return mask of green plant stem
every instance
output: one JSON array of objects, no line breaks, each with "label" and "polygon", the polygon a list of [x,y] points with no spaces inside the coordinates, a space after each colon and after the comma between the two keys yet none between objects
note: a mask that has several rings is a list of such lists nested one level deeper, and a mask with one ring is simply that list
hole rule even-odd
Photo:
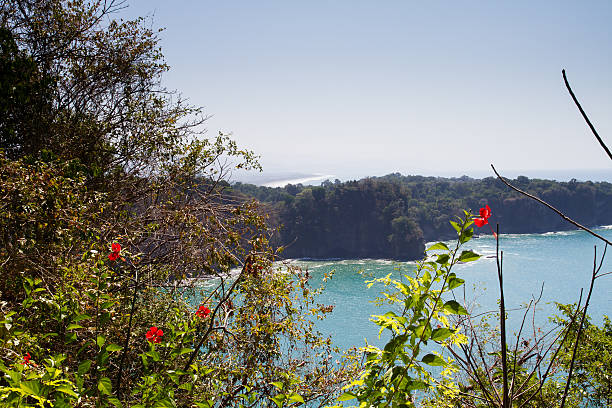
[{"label": "green plant stem", "polygon": [[500,336],[501,345],[502,365],[503,386],[502,397],[502,404],[503,408],[509,408],[510,406],[508,387],[508,376],[507,355],[506,332],[506,315],[504,294],[503,287],[503,251],[499,252],[499,224],[497,224],[496,231],[497,229],[496,248],[496,259],[500,292],[500,327],[501,331]]},{"label": "green plant stem", "polygon": [[131,336],[132,326],[132,322],[135,311],[136,302],[138,289],[139,285],[139,276],[138,271],[139,270],[135,269],[135,285],[131,303],[130,315],[128,323],[128,330],[124,344],[124,347],[117,376],[115,388],[116,388],[116,395],[119,396],[123,369],[124,368],[125,360],[128,350],[129,343]]},{"label": "green plant stem", "polygon": [[[450,274],[455,261],[456,254],[461,244],[460,239],[458,239],[456,246],[454,251],[448,268],[445,273],[443,282],[440,290],[435,300],[432,305],[432,309],[429,314],[425,326],[426,328],[430,323],[432,318],[435,313],[437,305],[441,297],[444,292],[444,288]],[[424,340],[423,336],[419,336],[419,339],[415,347],[410,360],[406,367],[412,367],[416,358],[419,353],[415,350],[419,350],[420,346]],[[401,375],[402,380],[406,375],[406,369]],[[464,227],[461,228],[463,229],[459,232],[459,236],[464,232]],[[432,286],[435,280],[433,278],[431,281]],[[401,380],[397,383],[400,384]]]}]

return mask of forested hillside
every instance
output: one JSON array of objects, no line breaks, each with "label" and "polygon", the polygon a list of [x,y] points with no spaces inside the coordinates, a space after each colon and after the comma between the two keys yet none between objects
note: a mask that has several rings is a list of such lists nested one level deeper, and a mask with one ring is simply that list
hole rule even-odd
[{"label": "forested hillside", "polygon": [[[381,177],[374,177],[348,182],[326,182],[319,186],[288,185],[283,188],[260,187],[236,182],[233,188],[256,198],[267,205],[272,225],[281,226],[276,244],[286,245],[284,257],[336,258],[372,258],[417,259],[423,255],[425,241],[451,238],[454,232],[447,221],[465,209],[477,210],[486,204],[491,206],[493,225],[499,222],[502,233],[529,233],[562,230],[572,227],[551,211],[531,200],[512,191],[496,178],[490,177],[484,179],[405,176],[396,173]],[[519,176],[512,184],[544,199],[577,221],[588,226],[612,224],[612,184],[600,182],[559,182]],[[490,233],[490,229],[483,229],[482,233]]]}]

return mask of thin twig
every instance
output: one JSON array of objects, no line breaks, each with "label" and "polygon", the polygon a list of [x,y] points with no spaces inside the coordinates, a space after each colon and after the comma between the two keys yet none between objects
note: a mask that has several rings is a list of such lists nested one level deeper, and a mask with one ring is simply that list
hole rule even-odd
[{"label": "thin twig", "polygon": [[[500,335],[501,345],[502,369],[503,382],[502,403],[503,408],[509,408],[508,379],[507,353],[506,336],[506,318],[505,303],[503,287],[503,250],[500,255],[499,246],[499,238],[496,241],[496,259],[500,292],[500,327],[501,331]],[[497,232],[497,237],[499,237],[499,224],[498,223],[496,228]]]},{"label": "thin twig", "polygon": [[492,169],[498,178],[507,186],[515,191],[528,197],[544,205],[555,212],[560,216],[566,221],[575,226],[585,231],[599,239],[607,244],[612,245],[612,242],[608,240],[600,235],[594,232],[590,229],[580,224],[568,217],[562,212],[543,200],[520,189],[516,187],[511,184],[504,178],[500,175],[492,164],[491,165]]},{"label": "thin twig", "polygon": [[567,88],[574,102],[594,135],[611,160],[612,160],[612,154],[606,145],[603,141],[594,127],[577,99],[570,86],[566,76],[565,69],[563,69],[562,73],[566,88]]},{"label": "thin twig", "polygon": [[597,258],[596,245],[594,251],[593,270],[588,294],[586,300],[578,330],[574,344],[570,366],[568,371],[568,375],[561,403],[560,408],[564,407],[570,384],[578,346],[584,325],[591,295],[596,277],[603,262],[603,255],[599,268],[597,268]]},{"label": "thin twig", "polygon": [[[553,367],[553,365],[556,360],[556,358],[562,347],[557,347],[544,374],[539,381],[539,388],[525,400],[518,408],[522,408],[534,398],[541,390],[549,373]],[[583,290],[581,289],[576,312],[572,316],[569,324],[566,328],[566,330],[562,330],[552,343],[550,347],[557,342],[563,332],[563,338],[559,344],[563,344],[567,338],[570,331],[570,327],[574,324],[578,316],[582,299]],[[532,375],[530,375],[525,382],[529,381]],[[549,349],[546,353],[551,350]]]},{"label": "thin twig", "polygon": [[[518,349],[523,328],[524,328],[525,321],[530,309],[533,302],[533,298],[529,304],[523,315],[522,321],[519,330],[518,334],[516,336],[516,341],[514,349],[512,378],[510,384],[510,400],[512,400],[514,395],[514,385],[516,377],[516,373],[517,369],[516,369]],[[535,310],[535,305],[534,308]]]}]

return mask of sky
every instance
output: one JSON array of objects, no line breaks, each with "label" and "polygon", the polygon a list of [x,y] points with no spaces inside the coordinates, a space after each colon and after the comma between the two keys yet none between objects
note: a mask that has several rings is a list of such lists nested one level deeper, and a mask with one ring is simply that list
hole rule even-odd
[{"label": "sky", "polygon": [[612,167],[573,104],[563,84],[561,70],[565,68],[572,87],[603,139],[612,146],[612,1],[598,1],[371,1],[349,0],[323,1],[186,1],[128,0],[129,7],[120,12],[121,17],[148,16],[153,27],[165,27],[160,35],[162,50],[171,69],[163,79],[164,85],[179,92],[210,115],[207,134],[230,133],[238,143],[260,155],[264,173],[330,174],[342,179],[399,172],[403,174],[488,176],[491,162],[499,171],[534,176],[546,171],[598,171]]}]

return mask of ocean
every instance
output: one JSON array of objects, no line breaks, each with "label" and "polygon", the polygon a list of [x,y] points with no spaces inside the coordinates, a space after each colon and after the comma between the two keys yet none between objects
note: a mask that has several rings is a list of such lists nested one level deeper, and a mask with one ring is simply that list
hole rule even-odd
[{"label": "ocean", "polygon": [[[593,267],[594,245],[599,257],[605,245],[584,231],[565,231],[541,234],[500,234],[500,248],[503,252],[504,289],[507,309],[517,308],[535,298],[539,297],[543,285],[542,295],[537,311],[535,322],[538,327],[550,327],[549,317],[558,312],[553,302],[568,303],[577,302],[582,287],[586,296]],[[291,262],[310,270],[312,286],[324,284],[325,288],[317,302],[334,306],[333,312],[324,320],[318,322],[317,327],[323,334],[331,336],[334,344],[340,348],[361,347],[367,342],[381,346],[385,343],[378,337],[378,327],[369,320],[372,314],[383,314],[389,310],[389,305],[376,306],[373,302],[382,288],[375,286],[368,289],[364,281],[373,277],[381,277],[391,273],[397,278],[412,273],[416,264],[412,262],[395,262],[387,260],[364,259],[362,260],[314,261],[295,260]],[[470,249],[484,256],[477,261],[456,266],[454,271],[465,281],[464,287],[456,288],[456,296],[466,299],[473,311],[477,313],[496,309],[499,296],[495,258],[495,239],[490,235],[475,238],[465,245],[465,249]],[[596,280],[588,313],[595,324],[601,324],[605,315],[610,315],[612,311],[612,274]],[[522,312],[509,312],[508,326],[511,332],[519,328]],[[612,271],[612,249],[603,262],[601,273]],[[601,235],[612,241],[612,226],[595,229]],[[325,273],[333,273],[333,278],[323,284],[322,279]]]}]

